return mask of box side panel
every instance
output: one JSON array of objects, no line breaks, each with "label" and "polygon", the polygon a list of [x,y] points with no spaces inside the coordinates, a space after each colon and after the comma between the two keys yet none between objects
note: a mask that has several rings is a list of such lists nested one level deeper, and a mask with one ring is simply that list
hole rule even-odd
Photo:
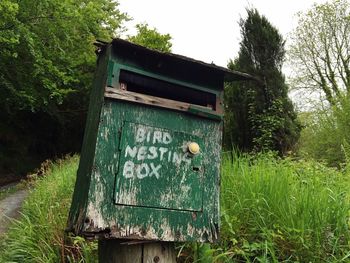
[{"label": "box side panel", "polygon": [[[97,142],[95,156],[95,165],[92,173],[85,224],[83,231],[86,235],[99,233],[108,238],[117,238],[140,239],[172,241],[195,241],[212,242],[218,238],[219,210],[219,187],[222,122],[215,121],[175,111],[126,102],[118,100],[106,100],[103,105],[99,129],[97,135]],[[202,211],[190,211],[171,209],[163,209],[155,207],[132,206],[115,203],[115,185],[122,175],[119,165],[122,129],[126,122],[138,123],[188,134],[201,138],[205,144],[205,153],[202,158],[201,164],[203,171],[202,186]],[[149,198],[154,194],[150,188]],[[176,193],[181,194],[181,190]]]},{"label": "box side panel", "polygon": [[68,219],[68,230],[73,231],[78,235],[83,225],[85,216],[91,172],[93,168],[93,162],[94,158],[97,134],[100,119],[100,115],[103,101],[103,95],[107,77],[107,70],[110,54],[110,47],[106,47],[99,55],[97,63],[97,68],[95,73],[93,85],[90,96],[89,108],[86,123],[83,142],[75,187],[72,202]]}]

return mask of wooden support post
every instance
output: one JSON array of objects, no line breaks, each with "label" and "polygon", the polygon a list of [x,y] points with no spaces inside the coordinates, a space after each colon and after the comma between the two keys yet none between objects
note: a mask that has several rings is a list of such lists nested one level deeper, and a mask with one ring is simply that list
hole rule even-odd
[{"label": "wooden support post", "polygon": [[143,243],[135,242],[137,243],[128,242],[125,240],[120,240],[109,239],[105,240],[100,240],[98,244],[98,249],[99,263],[176,263],[176,255],[175,250],[174,243],[168,242],[157,242]]}]

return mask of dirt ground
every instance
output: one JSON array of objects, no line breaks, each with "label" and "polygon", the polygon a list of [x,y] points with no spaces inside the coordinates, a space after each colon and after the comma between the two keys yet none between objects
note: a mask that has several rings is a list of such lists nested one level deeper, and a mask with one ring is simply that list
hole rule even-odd
[{"label": "dirt ground", "polygon": [[25,179],[25,177],[19,175],[11,174],[4,174],[0,172],[0,187],[5,186],[5,188],[8,184],[12,183],[16,183],[23,179]]},{"label": "dirt ground", "polygon": [[10,224],[12,219],[16,218],[20,215],[19,211],[22,204],[28,193],[28,190],[24,189],[26,190],[20,190],[15,193],[12,194],[6,198],[0,201],[0,236],[2,236],[7,230]]}]

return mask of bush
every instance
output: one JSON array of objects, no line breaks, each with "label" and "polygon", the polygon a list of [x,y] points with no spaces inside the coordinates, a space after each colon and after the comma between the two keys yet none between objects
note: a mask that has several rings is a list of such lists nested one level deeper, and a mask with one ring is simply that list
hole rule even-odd
[{"label": "bush", "polygon": [[325,163],[330,166],[341,167],[348,161],[347,159],[350,152],[350,97],[348,96],[342,99],[338,104],[339,105],[330,108],[320,109],[311,113],[305,113],[301,115],[302,123],[303,121],[305,127],[301,134],[301,137],[299,145],[299,153],[306,158],[311,158]]}]

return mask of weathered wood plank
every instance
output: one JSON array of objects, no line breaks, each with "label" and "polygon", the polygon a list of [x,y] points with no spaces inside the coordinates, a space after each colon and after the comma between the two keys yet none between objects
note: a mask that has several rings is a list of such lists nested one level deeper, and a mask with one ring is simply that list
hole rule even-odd
[{"label": "weathered wood plank", "polygon": [[68,220],[67,230],[77,232],[78,234],[84,223],[86,210],[88,203],[88,198],[92,169],[94,162],[95,152],[98,134],[97,134],[100,123],[100,114],[102,110],[102,106],[104,99],[103,93],[104,93],[103,89],[106,85],[107,79],[107,73],[106,69],[110,64],[109,58],[111,50],[108,48],[101,51],[98,61],[92,90],[90,96],[89,109],[86,121],[86,125],[84,133],[84,137],[78,171],[77,172],[77,178]]},{"label": "weathered wood plank", "polygon": [[[178,210],[195,211],[202,212],[202,191],[203,169],[199,171],[202,166],[203,158],[203,154],[199,154],[195,156],[188,152],[188,142],[195,142],[200,145],[201,151],[205,152],[206,148],[203,139],[197,136],[191,134],[140,124],[130,122],[126,122],[122,130],[121,141],[120,145],[121,155],[119,162],[119,171],[120,177],[117,178],[116,185],[116,195],[115,199],[117,204]],[[193,170],[194,166],[199,170]],[[152,189],[152,194],[150,195],[150,189]]]},{"label": "weathered wood plank", "polygon": [[104,96],[108,98],[117,99],[133,102],[154,106],[164,108],[187,112],[196,115],[210,118],[214,119],[221,120],[223,115],[220,113],[215,111],[210,108],[198,105],[194,105],[189,103],[181,102],[163,98],[138,93],[125,90],[125,86],[121,83],[121,89],[116,89],[114,88],[106,87]]},{"label": "weathered wood plank", "polygon": [[105,97],[124,100],[132,102],[140,103],[159,107],[173,109],[183,111],[187,111],[190,105],[189,103],[180,102],[172,100],[157,97],[138,93],[124,90],[120,89],[117,89],[106,87],[105,93]]},{"label": "weathered wood plank", "polygon": [[110,240],[99,240],[98,247],[98,254],[100,263],[138,263],[142,262],[142,245],[121,245],[122,240],[116,240],[112,239]]},{"label": "weathered wood plank", "polygon": [[[136,240],[188,241],[211,242],[217,240],[218,236],[219,213],[218,212],[219,178],[221,123],[208,118],[198,118],[191,114],[184,114],[180,111],[166,110],[162,108],[148,107],[139,103],[131,103],[121,100],[106,99],[103,108],[97,142],[95,164],[92,176],[88,208],[84,218],[84,226],[82,233],[87,236],[100,234],[104,237]],[[186,210],[173,209],[174,205],[167,201],[166,205],[162,205],[161,201],[167,200],[168,193],[164,191],[160,198],[154,196],[158,188],[166,186],[157,182],[166,176],[173,177],[169,193],[174,193],[174,202],[185,199],[178,196],[187,193],[181,190],[188,180],[186,176],[177,177],[175,173],[167,173],[162,170],[168,163],[168,152],[163,152],[163,160],[160,162],[160,151],[154,160],[148,159],[148,154],[152,159],[153,153],[140,154],[136,153],[134,163],[141,164],[141,159],[146,163],[158,160],[154,165],[155,169],[159,165],[165,166],[159,170],[159,180],[155,176],[142,178],[124,176],[124,165],[126,160],[123,141],[123,127],[136,142],[137,128],[141,125],[152,127],[154,131],[171,131],[172,139],[179,147],[176,152],[182,150],[183,141],[196,141],[197,136],[204,141],[198,143],[201,148],[201,153],[198,157],[202,158],[201,165],[192,163],[194,167],[200,167],[198,172],[192,169],[192,173],[203,173],[198,180],[198,187],[202,184],[202,212],[196,212],[192,203],[197,200],[189,195],[188,201],[182,203],[179,207]],[[126,186],[130,189],[140,190],[142,195],[130,193],[130,197],[137,196],[140,205],[122,205],[115,202],[121,190],[120,186]],[[143,143],[139,142],[129,147],[156,147],[171,148],[158,142],[153,145],[154,133],[147,144],[148,135]],[[126,123],[135,123],[139,125],[127,127]],[[185,137],[179,136],[178,132],[184,133]],[[191,182],[195,182],[194,177],[190,176]],[[153,206],[148,200],[153,200]],[[146,201],[148,207],[143,206]]]},{"label": "weathered wood plank", "polygon": [[143,263],[175,263],[176,261],[176,254],[174,246],[174,243],[164,242],[160,242],[158,243],[148,243],[144,244],[143,253]]},{"label": "weathered wood plank", "polygon": [[[94,87],[91,97],[94,103],[90,105],[91,111],[87,126],[89,136],[85,137],[79,171],[68,228],[78,234],[93,238],[114,239],[124,239],[123,242],[148,241],[159,241],[180,242],[184,241],[213,242],[217,240],[219,235],[219,197],[222,120],[219,107],[222,100],[223,74],[198,71],[190,65],[185,65],[187,70],[179,69],[178,64],[170,65],[165,61],[163,66],[151,60],[151,56],[142,57],[132,52],[108,45],[98,62],[97,83]],[[150,72],[157,81],[157,85],[151,85],[153,81],[129,82],[120,77],[124,69],[122,63],[134,69],[147,80],[153,77],[145,73]],[[186,155],[190,142],[196,142],[200,147],[200,155],[192,156]],[[184,89],[195,89],[190,85],[205,86],[205,89],[198,89],[194,92],[188,92]],[[162,89],[162,81],[175,84]],[[149,132],[142,135],[142,127]],[[176,84],[185,87],[177,89]],[[172,81],[179,80],[183,84]],[[136,197],[136,201],[129,198]],[[151,61],[152,65],[145,62]],[[125,81],[126,86],[121,85]]]},{"label": "weathered wood plank", "polygon": [[122,240],[100,240],[98,247],[99,262],[102,263],[176,263],[176,254],[174,246],[174,243],[164,242],[154,242],[150,243],[127,245],[129,244],[123,244]]}]

